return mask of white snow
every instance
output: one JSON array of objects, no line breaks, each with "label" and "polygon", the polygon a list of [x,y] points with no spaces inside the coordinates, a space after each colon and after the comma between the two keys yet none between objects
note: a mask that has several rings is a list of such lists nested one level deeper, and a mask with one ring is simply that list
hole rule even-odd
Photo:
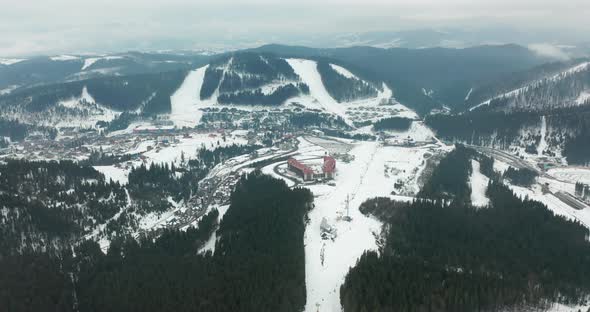
[{"label": "white snow", "polygon": [[471,201],[474,206],[479,207],[486,207],[489,203],[489,199],[486,195],[487,186],[489,182],[489,178],[482,174],[480,170],[480,163],[476,160],[471,159],[472,169],[472,173],[469,181],[471,188]]},{"label": "white snow", "polygon": [[541,137],[540,142],[537,148],[537,155],[539,156],[543,156],[543,153],[547,148],[546,136],[547,132],[547,125],[545,116],[541,116]]},{"label": "white snow", "polygon": [[4,95],[9,94],[13,91],[18,88],[18,85],[12,85],[4,89],[0,89],[0,95]]},{"label": "white snow", "polygon": [[61,55],[57,56],[54,56],[49,58],[53,61],[63,61],[78,60],[79,58],[80,57],[69,55]]},{"label": "white snow", "polygon": [[576,103],[579,105],[581,105],[585,103],[590,100],[590,91],[583,91],[585,92],[581,92],[581,93],[577,99],[576,98]]},{"label": "white snow", "polygon": [[170,120],[172,120],[177,127],[193,127],[197,125],[202,116],[202,112],[199,108],[203,102],[200,99],[200,91],[202,86],[207,65],[196,70],[190,71],[182,84],[176,92],[171,97],[171,109]]},{"label": "white snow", "polygon": [[81,69],[81,71],[84,71],[95,63],[100,60],[108,60],[121,59],[124,57],[120,56],[105,56],[103,57],[93,57],[84,59],[84,63]]},{"label": "white snow", "polygon": [[[318,311],[341,311],[339,290],[349,269],[353,266],[365,250],[377,250],[376,237],[381,233],[381,223],[376,219],[362,215],[358,209],[361,203],[370,198],[381,196],[390,197],[400,200],[411,200],[411,198],[391,195],[396,181],[404,181],[404,191],[413,194],[419,190],[418,178],[424,166],[424,155],[429,151],[429,147],[407,148],[392,146],[384,146],[377,142],[357,142],[349,153],[355,157],[350,163],[338,162],[334,186],[322,184],[305,186],[312,191],[315,197],[315,207],[309,214],[310,221],[306,228],[305,239],[307,303],[305,311],[310,312]],[[320,225],[324,217],[336,231],[338,236],[333,240],[322,240],[320,234]],[[323,153],[316,148],[313,152],[305,152],[300,149],[300,157],[307,157]],[[347,214],[346,207],[347,197],[349,201],[349,213],[353,220],[349,223],[341,218]],[[312,150],[314,143],[308,142],[304,149]],[[323,266],[320,256],[323,252],[324,258]]]},{"label": "white snow", "polygon": [[128,178],[129,170],[124,169],[115,167],[116,166],[94,166],[94,170],[95,169],[100,172],[104,175],[106,180],[112,180],[116,182],[119,182],[119,184],[123,185],[128,183]]},{"label": "white snow", "polygon": [[330,65],[336,72],[345,77],[351,79],[355,79],[360,80],[358,77],[348,70],[340,66],[334,64],[330,64]]},{"label": "white snow", "polygon": [[0,58],[0,64],[5,65],[10,65],[15,64],[26,60],[24,59],[6,58]]},{"label": "white snow", "polygon": [[300,59],[288,59],[286,60],[296,73],[302,80],[305,83],[309,86],[310,92],[310,96],[318,101],[320,106],[325,110],[341,117],[350,125],[353,123],[347,118],[345,108],[334,99],[330,95],[323,84],[320,74],[317,69],[317,64],[315,61]]},{"label": "white snow", "polygon": [[473,87],[472,89],[471,87],[467,94],[465,98],[465,101],[468,101],[473,91]]},{"label": "white snow", "polygon": [[581,182],[590,185],[590,167],[564,167],[562,168],[556,168],[548,170],[547,173],[552,176],[560,180],[570,182],[568,183],[574,184],[577,182]]}]

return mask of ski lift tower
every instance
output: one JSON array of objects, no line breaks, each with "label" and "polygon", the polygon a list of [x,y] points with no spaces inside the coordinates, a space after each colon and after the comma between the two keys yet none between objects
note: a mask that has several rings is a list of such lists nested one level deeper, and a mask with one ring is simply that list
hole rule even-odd
[{"label": "ski lift tower", "polygon": [[351,219],[349,212],[350,204],[350,198],[348,194],[346,200],[345,204],[346,214],[346,216],[342,219],[348,222],[352,221],[352,217]]}]

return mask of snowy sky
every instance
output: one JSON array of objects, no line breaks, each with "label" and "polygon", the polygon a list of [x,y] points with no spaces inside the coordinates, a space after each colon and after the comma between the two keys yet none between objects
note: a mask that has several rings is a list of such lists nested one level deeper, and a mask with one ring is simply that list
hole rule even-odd
[{"label": "snowy sky", "polygon": [[261,43],[276,42],[288,43],[290,36],[314,36],[335,33],[400,30],[404,29],[446,27],[474,28],[489,27],[510,27],[532,33],[550,31],[582,39],[590,30],[590,1],[586,0],[365,0],[114,0],[83,1],[79,0],[0,0],[0,56],[11,56],[73,52],[91,52],[156,49],[195,49],[257,41]]}]

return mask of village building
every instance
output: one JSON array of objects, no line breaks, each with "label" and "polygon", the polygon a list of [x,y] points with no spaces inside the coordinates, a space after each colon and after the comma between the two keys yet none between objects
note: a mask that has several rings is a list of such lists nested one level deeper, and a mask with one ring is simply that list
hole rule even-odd
[{"label": "village building", "polygon": [[316,179],[333,179],[335,174],[336,166],[336,161],[333,157],[329,156],[323,156],[323,164],[321,167],[321,171],[315,170],[311,167],[299,161],[294,158],[291,158],[287,161],[289,170],[293,171],[305,181],[308,181]]}]

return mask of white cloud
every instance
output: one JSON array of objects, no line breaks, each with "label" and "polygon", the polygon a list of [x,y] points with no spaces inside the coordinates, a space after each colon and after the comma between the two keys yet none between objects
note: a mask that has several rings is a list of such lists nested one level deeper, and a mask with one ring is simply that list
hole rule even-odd
[{"label": "white cloud", "polygon": [[541,56],[549,57],[554,58],[560,60],[566,60],[570,58],[568,54],[560,48],[554,45],[546,43],[539,43],[537,44],[532,44],[528,45],[528,48],[536,53]]},{"label": "white cloud", "polygon": [[509,26],[533,33],[540,29],[558,30],[565,34],[582,38],[590,31],[590,24],[586,21],[590,13],[590,0],[445,0],[247,0],[104,0],[96,1],[62,0],[41,1],[31,0],[0,0],[0,56],[17,56],[25,54],[58,53],[77,51],[101,51],[139,49],[152,47],[163,48],[168,44],[172,48],[218,45],[222,43],[281,40],[286,43],[291,35],[310,35],[343,32],[354,32],[452,26],[469,28],[493,25]]}]

